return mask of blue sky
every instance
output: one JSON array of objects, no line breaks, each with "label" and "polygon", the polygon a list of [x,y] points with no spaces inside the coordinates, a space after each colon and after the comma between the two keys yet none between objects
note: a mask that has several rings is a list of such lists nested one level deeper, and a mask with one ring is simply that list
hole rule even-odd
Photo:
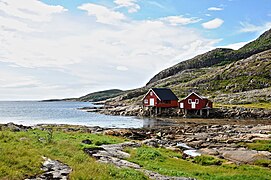
[{"label": "blue sky", "polygon": [[143,86],[150,78],[158,72],[181,61],[185,60],[218,47],[224,47],[237,49],[246,43],[253,40],[266,30],[271,28],[271,0],[265,0],[141,0],[44,0],[40,1],[34,0],[0,0],[0,74],[2,78],[0,82],[0,100],[15,100],[77,97],[90,92],[112,88],[129,89]]}]

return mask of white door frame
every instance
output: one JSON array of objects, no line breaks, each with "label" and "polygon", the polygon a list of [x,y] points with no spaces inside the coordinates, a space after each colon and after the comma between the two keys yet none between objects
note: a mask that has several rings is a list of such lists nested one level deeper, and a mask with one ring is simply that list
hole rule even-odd
[{"label": "white door frame", "polygon": [[154,106],[155,105],[154,102],[155,104],[154,98],[150,98],[149,106],[150,104],[150,106]]}]

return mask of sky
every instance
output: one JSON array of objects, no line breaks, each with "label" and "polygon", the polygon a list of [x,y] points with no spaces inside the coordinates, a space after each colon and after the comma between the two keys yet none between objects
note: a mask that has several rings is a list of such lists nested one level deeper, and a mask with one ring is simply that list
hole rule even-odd
[{"label": "sky", "polygon": [[94,91],[116,88],[125,90],[144,86],[150,78],[160,71],[175,64],[218,47],[223,47],[237,49],[256,38],[271,27],[271,0],[126,0],[22,0],[0,0],[0,100],[35,100],[57,98],[78,97]]}]

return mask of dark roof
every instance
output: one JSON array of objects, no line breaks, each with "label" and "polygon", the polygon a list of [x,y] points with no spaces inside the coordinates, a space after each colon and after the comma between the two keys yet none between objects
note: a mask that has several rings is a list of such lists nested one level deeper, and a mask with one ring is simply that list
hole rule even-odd
[{"label": "dark roof", "polygon": [[164,88],[152,88],[152,89],[155,93],[160,99],[161,100],[178,100],[177,96],[170,90],[172,89]]}]

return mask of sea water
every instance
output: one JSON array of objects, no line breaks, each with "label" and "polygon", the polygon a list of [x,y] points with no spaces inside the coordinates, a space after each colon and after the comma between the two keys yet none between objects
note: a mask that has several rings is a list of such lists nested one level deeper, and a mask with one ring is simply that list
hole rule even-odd
[{"label": "sea water", "polygon": [[97,113],[91,112],[86,112],[78,110],[78,108],[95,106],[89,102],[67,102],[63,101],[51,102],[25,101],[0,101],[0,124],[12,122],[16,124],[28,125],[45,124],[62,124],[79,125],[94,126],[98,126],[106,128],[132,128],[151,127],[159,125],[162,122],[152,119],[143,119],[135,117],[119,116],[115,116],[105,115]]}]

